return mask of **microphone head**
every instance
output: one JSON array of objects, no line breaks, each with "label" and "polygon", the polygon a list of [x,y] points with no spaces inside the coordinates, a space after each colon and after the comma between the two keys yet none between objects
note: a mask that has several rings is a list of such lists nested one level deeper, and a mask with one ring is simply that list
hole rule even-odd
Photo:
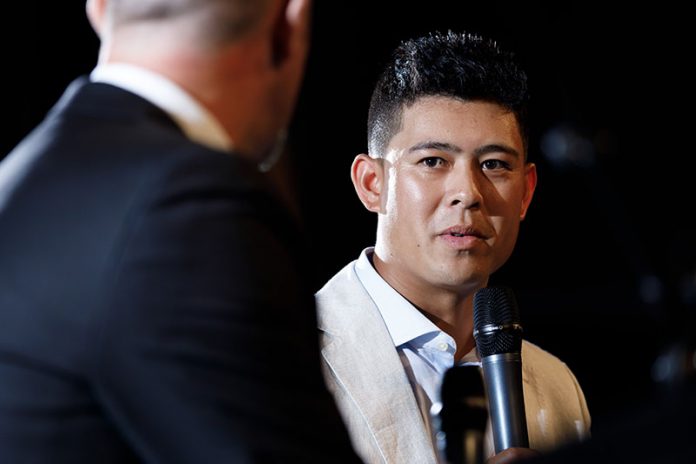
[{"label": "microphone head", "polygon": [[522,337],[522,328],[520,324],[519,312],[514,294],[510,288],[504,287],[486,287],[477,291],[474,297],[474,336],[480,357],[506,353],[519,353],[521,349]]}]

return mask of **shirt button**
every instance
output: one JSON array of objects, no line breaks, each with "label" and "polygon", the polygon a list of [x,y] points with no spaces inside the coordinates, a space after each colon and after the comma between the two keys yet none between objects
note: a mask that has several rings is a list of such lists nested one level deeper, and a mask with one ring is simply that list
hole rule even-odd
[{"label": "shirt button", "polygon": [[441,342],[439,344],[438,342],[437,348],[441,351],[447,351],[448,347],[447,343]]}]

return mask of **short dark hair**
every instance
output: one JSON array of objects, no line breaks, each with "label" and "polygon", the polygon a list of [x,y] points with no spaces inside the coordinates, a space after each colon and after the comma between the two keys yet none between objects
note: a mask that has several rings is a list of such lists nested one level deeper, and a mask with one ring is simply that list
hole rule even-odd
[{"label": "short dark hair", "polygon": [[400,129],[403,110],[424,96],[444,96],[469,101],[484,101],[500,105],[513,113],[517,120],[526,150],[528,138],[527,129],[527,107],[529,98],[526,73],[516,62],[513,54],[500,48],[495,41],[474,34],[449,32],[433,32],[425,36],[405,41],[395,50],[389,63],[385,66],[372,94],[368,116],[368,149],[373,156],[383,156],[389,141]]}]

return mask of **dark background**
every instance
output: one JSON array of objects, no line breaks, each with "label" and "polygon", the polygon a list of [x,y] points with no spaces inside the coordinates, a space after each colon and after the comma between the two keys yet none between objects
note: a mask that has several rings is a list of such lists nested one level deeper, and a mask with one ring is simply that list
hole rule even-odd
[{"label": "dark background", "polygon": [[[527,338],[562,358],[574,371],[584,389],[597,431],[660,398],[651,370],[661,352],[690,328],[687,317],[695,307],[696,267],[692,220],[693,149],[690,98],[685,84],[693,53],[686,45],[685,10],[663,3],[619,9],[600,1],[542,2],[474,2],[435,0],[412,3],[394,0],[316,1],[313,40],[307,76],[292,133],[290,161],[296,166],[297,194],[312,247],[316,288],[373,242],[376,219],[361,207],[349,180],[349,166],[355,154],[366,151],[365,131],[368,100],[379,69],[399,41],[434,29],[466,30],[491,36],[516,53],[528,72],[533,99],[530,156],[539,166],[539,187],[512,259],[494,277],[494,282],[511,286],[516,293]],[[7,153],[43,116],[73,78],[90,71],[95,64],[98,43],[85,18],[83,1],[4,6],[6,28],[1,29],[3,117],[0,157]],[[589,168],[567,163],[561,166],[548,161],[541,141],[557,127],[569,127],[582,139],[584,148],[569,153],[594,158]]]}]

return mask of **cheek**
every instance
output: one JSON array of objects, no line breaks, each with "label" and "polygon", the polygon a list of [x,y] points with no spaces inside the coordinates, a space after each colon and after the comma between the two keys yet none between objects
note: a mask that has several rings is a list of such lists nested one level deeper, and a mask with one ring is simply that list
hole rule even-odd
[{"label": "cheek", "polygon": [[519,231],[520,222],[518,216],[512,217],[496,217],[491,219],[497,232],[498,241],[497,246],[505,260],[511,254],[516,242]]},{"label": "cheek", "polygon": [[435,188],[417,177],[402,176],[401,178],[395,180],[392,190],[395,204],[393,206],[399,210],[399,214],[413,217],[418,216],[422,221],[431,212],[435,210],[437,206],[437,194]]},{"label": "cheek", "polygon": [[488,215],[503,218],[505,222],[516,222],[520,220],[523,209],[524,194],[525,190],[522,183],[511,183],[492,190],[486,197],[486,206],[488,210]]},{"label": "cheek", "polygon": [[425,199],[427,189],[424,188],[423,183],[416,179],[407,176],[403,176],[400,180],[401,181],[396,183],[395,187],[399,189],[401,195],[412,199],[421,201]]},{"label": "cheek", "polygon": [[431,189],[424,188],[423,183],[403,176],[399,178],[395,176],[390,179],[385,208],[385,225],[398,235],[392,238],[402,241],[416,242],[411,245],[419,246],[423,233],[427,228],[437,204]]},{"label": "cheek", "polygon": [[496,201],[487,203],[488,212],[489,218],[496,231],[498,239],[497,247],[503,255],[510,254],[516,241],[521,221],[520,217],[522,210],[522,196],[516,191],[512,192],[500,192],[503,194],[498,196]]}]

